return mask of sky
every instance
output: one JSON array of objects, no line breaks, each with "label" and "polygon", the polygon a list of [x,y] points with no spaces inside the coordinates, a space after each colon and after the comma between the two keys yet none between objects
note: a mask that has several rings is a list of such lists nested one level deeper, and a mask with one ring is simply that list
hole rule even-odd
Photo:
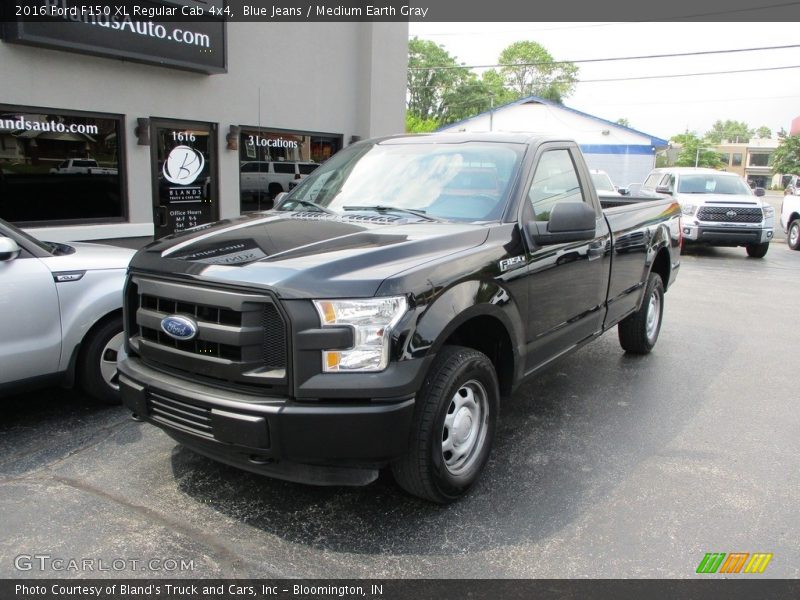
[{"label": "sky", "polygon": [[[556,60],[576,60],[792,45],[800,45],[797,23],[429,23],[411,22],[408,35],[435,41],[465,65],[497,64],[500,51],[515,41],[532,40],[542,44]],[[702,135],[717,120],[745,121],[753,129],[765,124],[775,134],[782,127],[789,131],[792,119],[800,115],[800,68],[732,74],[578,84],[574,93],[563,101],[565,105],[612,121],[625,117],[634,129],[665,139],[688,130]],[[579,64],[578,79],[601,79],[793,66],[800,66],[799,47],[789,49],[684,57]]]}]

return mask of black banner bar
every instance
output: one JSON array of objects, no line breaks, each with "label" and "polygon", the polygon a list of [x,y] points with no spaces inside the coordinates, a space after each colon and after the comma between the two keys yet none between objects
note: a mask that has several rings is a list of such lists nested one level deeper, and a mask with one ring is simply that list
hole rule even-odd
[{"label": "black banner bar", "polygon": [[4,600],[91,600],[268,600],[273,599],[296,600],[362,599],[375,600],[461,600],[570,599],[591,600],[612,598],[616,600],[674,600],[678,598],[685,600],[751,600],[757,598],[797,598],[800,594],[800,581],[767,579],[747,576],[741,579],[635,580],[338,580],[121,580],[106,579],[88,580],[0,580],[0,597]]},{"label": "black banner bar", "polygon": [[800,20],[800,2],[789,0],[673,0],[657,3],[634,0],[568,0],[564,1],[476,0],[331,0],[173,0],[3,0],[3,21],[48,21],[69,19],[85,21],[155,20],[162,22],[191,22],[215,20],[261,22],[311,21],[315,22],[357,21],[484,22],[622,21],[626,22],[697,21],[717,22],[723,21],[763,22]]}]

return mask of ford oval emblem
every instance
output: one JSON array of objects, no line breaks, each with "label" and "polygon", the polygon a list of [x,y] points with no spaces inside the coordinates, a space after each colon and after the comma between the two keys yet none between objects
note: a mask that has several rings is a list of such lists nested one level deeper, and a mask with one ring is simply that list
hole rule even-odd
[{"label": "ford oval emblem", "polygon": [[162,331],[171,337],[177,340],[187,341],[195,338],[198,332],[198,327],[196,322],[189,317],[177,315],[171,315],[162,319],[161,324]]}]

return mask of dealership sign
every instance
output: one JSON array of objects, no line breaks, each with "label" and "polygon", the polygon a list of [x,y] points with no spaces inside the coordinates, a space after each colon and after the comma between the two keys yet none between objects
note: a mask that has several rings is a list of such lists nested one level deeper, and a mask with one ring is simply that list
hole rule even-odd
[{"label": "dealership sign", "polygon": [[20,14],[17,18],[3,23],[3,39],[6,41],[159,65],[211,74],[226,72],[226,28],[223,20],[209,17],[207,10],[208,3],[191,0],[177,2],[137,1],[134,9],[125,2],[115,6],[111,2],[95,11],[85,0],[18,0]]}]

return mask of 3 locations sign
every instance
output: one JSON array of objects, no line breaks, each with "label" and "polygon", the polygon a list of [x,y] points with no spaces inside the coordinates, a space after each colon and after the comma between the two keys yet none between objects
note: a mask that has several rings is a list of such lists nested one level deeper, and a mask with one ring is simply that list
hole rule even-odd
[{"label": "3 locations sign", "polygon": [[93,7],[84,0],[16,0],[15,7],[19,14],[4,15],[3,38],[7,41],[160,65],[211,74],[226,72],[226,32],[224,20],[209,17],[209,5],[222,4],[222,0],[137,1],[134,5],[121,3],[117,6],[106,5]]}]

